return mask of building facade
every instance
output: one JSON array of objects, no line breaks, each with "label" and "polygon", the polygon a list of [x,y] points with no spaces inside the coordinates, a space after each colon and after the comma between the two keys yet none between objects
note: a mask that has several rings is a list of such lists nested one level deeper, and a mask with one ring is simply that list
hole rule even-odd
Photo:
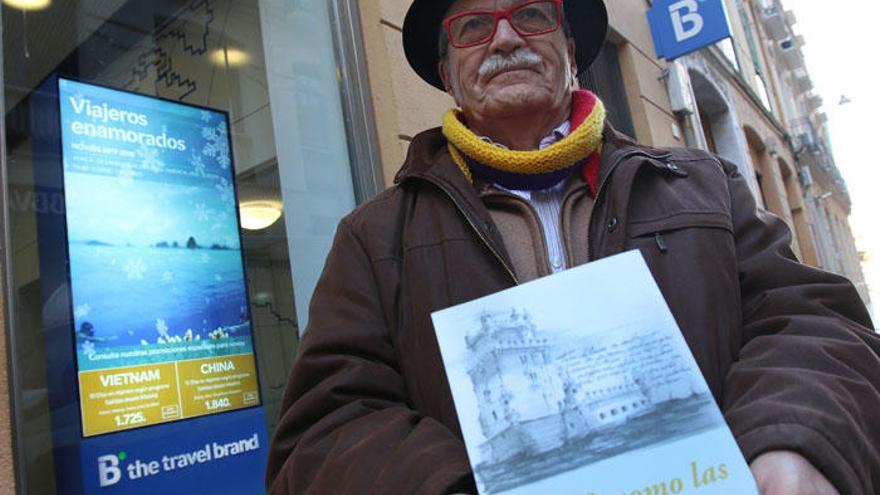
[{"label": "building facade", "polygon": [[[41,227],[42,218],[66,218],[64,187],[40,184],[40,169],[59,157],[40,145],[44,130],[58,125],[35,105],[47,80],[60,77],[169,102],[221,111],[228,120],[234,197],[242,225],[240,251],[245,270],[248,307],[241,311],[252,324],[254,357],[266,430],[272,433],[299,336],[306,323],[308,302],[338,221],[350,209],[391,185],[414,134],[439,125],[444,111],[454,104],[449,96],[423,83],[407,66],[401,43],[401,28],[409,0],[164,0],[153,2],[138,0],[4,0],[2,52],[4,86],[0,188],[3,289],[0,299],[0,397],[9,397],[0,417],[0,492],[60,493],[58,473],[69,468],[58,455],[57,418],[61,409],[53,407],[51,380],[58,360],[52,352],[53,328],[67,328],[47,311],[46,262],[52,255]],[[835,165],[820,98],[814,94],[800,49],[805,41],[794,33],[795,17],[777,0],[725,0],[733,38],[668,63],[657,58],[646,16],[648,3],[635,0],[607,0],[611,29],[607,45],[579,82],[602,97],[614,127],[648,145],[701,147],[734,162],[747,179],[759,203],[786,221],[793,231],[792,247],[803,262],[847,276],[868,297],[849,223],[850,202],[846,187]],[[152,272],[149,263],[128,265],[127,275],[149,279]],[[214,220],[209,208],[198,202],[189,205],[199,220]],[[160,208],[158,201],[131,212],[132,218]],[[153,314],[157,329],[172,321],[163,314]],[[172,288],[172,276],[164,269],[158,276]],[[197,170],[202,157],[189,157]],[[70,313],[89,312],[81,304]]]}]

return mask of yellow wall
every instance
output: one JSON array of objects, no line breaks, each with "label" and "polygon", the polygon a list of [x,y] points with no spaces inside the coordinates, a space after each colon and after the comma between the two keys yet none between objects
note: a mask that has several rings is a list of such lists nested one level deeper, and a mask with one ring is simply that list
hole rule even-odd
[{"label": "yellow wall", "polygon": [[621,1],[605,1],[608,9],[610,29],[609,42],[617,45],[621,70],[637,140],[643,143],[658,146],[684,146],[683,138],[678,139],[673,136],[673,125],[676,125],[676,120],[670,109],[669,97],[665,85],[664,72],[667,67],[666,62],[657,58],[653,40],[646,20],[647,3],[631,0]]},{"label": "yellow wall", "polygon": [[[0,493],[11,494],[15,492],[14,463],[12,448],[12,433],[11,410],[10,391],[8,385],[8,370],[5,321],[2,317],[6,310],[6,296],[5,292],[0,295],[0,397],[7,398],[0,408]],[[0,261],[0,277],[5,277],[5,268]],[[0,256],[5,255],[5,249],[0,245]],[[6,285],[0,283],[0,288]]]},{"label": "yellow wall", "polygon": [[402,46],[402,24],[409,2],[404,0],[367,0],[359,2],[364,42],[381,156],[386,185],[390,185],[396,172],[403,162],[409,141],[419,132],[439,125],[444,111],[454,105],[451,97],[421,81],[406,62]]}]

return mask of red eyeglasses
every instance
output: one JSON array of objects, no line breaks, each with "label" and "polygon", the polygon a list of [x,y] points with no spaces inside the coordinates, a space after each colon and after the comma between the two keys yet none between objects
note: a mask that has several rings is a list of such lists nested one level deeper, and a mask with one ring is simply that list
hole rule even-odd
[{"label": "red eyeglasses", "polygon": [[489,42],[495,35],[500,19],[506,19],[517,33],[523,37],[540,35],[555,31],[560,27],[562,20],[562,0],[532,0],[511,7],[502,11],[467,11],[446,18],[442,23],[451,45],[457,48],[465,48],[475,46]]}]

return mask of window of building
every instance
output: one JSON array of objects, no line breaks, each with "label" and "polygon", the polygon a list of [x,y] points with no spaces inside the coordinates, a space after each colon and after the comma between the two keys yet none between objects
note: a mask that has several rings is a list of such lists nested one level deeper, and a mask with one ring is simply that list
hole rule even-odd
[{"label": "window of building", "polygon": [[771,104],[767,87],[764,77],[761,73],[756,73],[756,83],[758,96],[762,104],[768,111],[772,110]]},{"label": "window of building", "polygon": [[741,66],[739,62],[737,52],[732,38],[728,38],[715,44],[715,45],[724,56],[726,60],[730,63],[735,70],[739,71],[741,70]]},{"label": "window of building", "polygon": [[769,96],[761,51],[759,49],[755,34],[756,27],[750,15],[750,11],[743,2],[738,2],[738,13],[743,25],[749,52],[753,62],[753,68],[755,76],[756,89],[759,99],[766,110],[771,111],[772,109]]}]

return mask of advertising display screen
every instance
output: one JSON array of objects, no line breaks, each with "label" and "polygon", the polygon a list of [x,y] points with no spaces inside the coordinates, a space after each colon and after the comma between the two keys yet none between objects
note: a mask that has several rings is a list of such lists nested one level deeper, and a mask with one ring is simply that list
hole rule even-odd
[{"label": "advertising display screen", "polygon": [[58,78],[58,88],[70,290],[82,435],[86,437],[260,405],[235,193],[228,118],[225,113]]}]

